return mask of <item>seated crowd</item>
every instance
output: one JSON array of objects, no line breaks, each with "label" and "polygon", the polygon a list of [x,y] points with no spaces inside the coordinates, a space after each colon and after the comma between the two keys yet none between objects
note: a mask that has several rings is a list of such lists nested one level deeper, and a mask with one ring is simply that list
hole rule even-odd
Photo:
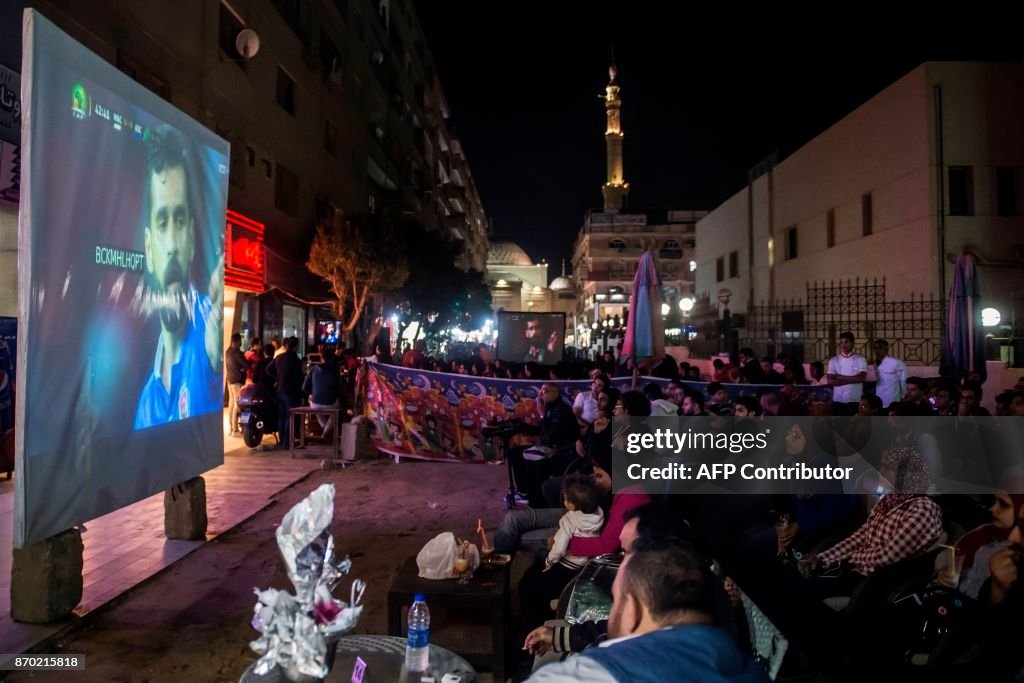
[{"label": "seated crowd", "polygon": [[[789,642],[782,673],[812,673],[819,680],[856,680],[885,671],[928,671],[925,680],[938,679],[940,667],[967,662],[979,680],[1011,680],[1024,667],[1024,653],[1017,646],[1024,616],[1019,570],[1024,549],[1024,475],[1011,459],[1000,459],[1008,444],[974,426],[969,437],[984,443],[985,461],[971,464],[995,482],[996,495],[944,494],[934,485],[949,449],[955,449],[980,409],[981,387],[975,382],[907,380],[907,393],[884,408],[878,396],[862,395],[853,415],[842,420],[791,421],[779,461],[820,466],[845,457],[861,457],[876,474],[871,487],[854,495],[840,483],[807,491],[794,482],[789,495],[650,495],[637,486],[612,491],[613,416],[827,417],[833,414],[831,402],[818,402],[794,386],[807,381],[795,365],[777,374],[782,387],[732,399],[722,383],[710,382],[705,392],[676,380],[621,393],[599,368],[593,369],[591,387],[567,404],[556,381],[547,380],[542,389],[543,418],[534,430],[539,446],[513,449],[509,456],[521,496],[495,533],[495,552],[535,555],[518,586],[521,620],[515,637],[525,656],[519,677],[537,681],[768,681],[768,663],[751,657],[757,637],[748,626],[748,611],[753,604]],[[577,623],[551,622],[583,566],[595,557],[623,553],[612,588],[608,621]],[[1024,392],[1001,396],[997,416],[1024,414]],[[909,418],[930,415],[959,416],[960,420],[920,422]],[[535,669],[528,656],[564,658]],[[813,435],[800,426],[814,423]]]}]

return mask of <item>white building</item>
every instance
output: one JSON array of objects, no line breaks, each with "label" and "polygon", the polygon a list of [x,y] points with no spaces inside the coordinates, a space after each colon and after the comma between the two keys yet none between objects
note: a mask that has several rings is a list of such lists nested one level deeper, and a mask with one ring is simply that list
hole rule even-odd
[{"label": "white building", "polygon": [[[833,341],[816,339],[847,323],[861,336],[898,336],[900,325],[891,322],[892,302],[932,301],[925,325],[934,328],[953,277],[952,259],[966,250],[975,256],[982,288],[982,306],[998,309],[1005,323],[1024,311],[1016,302],[1024,299],[1024,124],[1024,65],[930,62],[916,68],[785,159],[752,172],[750,183],[696,224],[696,289],[722,315],[726,306],[734,316],[764,302],[781,310],[773,338],[827,346]],[[787,305],[795,315],[810,296],[821,309],[829,298],[834,325],[809,330],[798,314],[782,321]],[[860,299],[836,297],[846,280],[884,278],[884,289],[862,290]],[[926,350],[916,348],[930,332],[903,351],[920,354],[922,363],[934,363],[934,339]],[[739,340],[768,335],[766,330],[739,329]],[[720,303],[718,294],[728,294],[728,304]],[[807,283],[819,283],[811,292]]]}]

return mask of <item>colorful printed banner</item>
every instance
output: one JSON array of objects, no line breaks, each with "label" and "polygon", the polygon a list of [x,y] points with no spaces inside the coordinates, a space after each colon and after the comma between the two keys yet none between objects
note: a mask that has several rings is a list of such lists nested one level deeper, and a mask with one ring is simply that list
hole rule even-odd
[{"label": "colorful printed banner", "polygon": [[[396,456],[430,460],[460,460],[466,462],[485,462],[497,459],[495,448],[482,435],[483,428],[505,420],[516,419],[535,425],[540,419],[536,400],[544,382],[540,380],[510,380],[441,373],[370,363],[366,372],[364,413],[374,426],[373,439],[378,450]],[[571,404],[577,393],[590,390],[591,380],[557,381],[561,388],[563,400]],[[756,394],[761,385],[725,384],[733,401],[740,396]],[[813,400],[828,400],[828,387],[799,387]],[[631,389],[632,377],[620,377],[612,380],[612,386],[623,391]],[[638,388],[652,382],[664,387],[668,380],[641,376],[638,381]],[[707,392],[707,383],[683,382],[688,387]]]}]

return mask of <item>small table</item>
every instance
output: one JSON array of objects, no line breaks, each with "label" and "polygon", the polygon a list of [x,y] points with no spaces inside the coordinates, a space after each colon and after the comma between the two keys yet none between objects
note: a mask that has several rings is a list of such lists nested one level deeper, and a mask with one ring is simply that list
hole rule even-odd
[{"label": "small table", "polygon": [[473,579],[466,585],[460,585],[454,580],[434,580],[419,578],[416,557],[409,557],[388,590],[388,631],[393,636],[403,636],[403,606],[410,606],[416,593],[425,594],[428,606],[473,610],[486,610],[491,614],[492,650],[490,655],[463,654],[476,668],[492,668],[494,681],[506,681],[506,628],[510,613],[509,573],[507,565],[483,564],[474,573]]},{"label": "small table", "polygon": [[[326,408],[316,408],[308,406],[291,408],[289,415],[290,423],[290,456],[295,459],[297,449],[303,449],[299,455],[308,456],[323,456],[335,461],[340,460],[340,435],[341,431],[340,414],[340,409],[336,407]],[[306,440],[305,422],[307,418],[319,416],[332,418],[332,442],[328,444],[307,445]]]},{"label": "small table", "polygon": [[[445,674],[452,673],[462,675],[462,683],[477,683],[477,675],[472,666],[462,658],[448,650],[431,644],[429,648],[429,665],[426,673],[409,673],[404,669],[406,640],[402,638],[374,635],[355,635],[341,638],[337,645],[335,662],[328,676],[324,679],[325,683],[350,683],[357,658],[361,658],[366,665],[364,683],[393,683],[397,681],[419,683],[421,676],[432,676],[439,683]],[[252,670],[255,665],[251,665],[242,676],[241,683],[286,683],[286,679],[277,668],[263,676],[258,676]]]}]

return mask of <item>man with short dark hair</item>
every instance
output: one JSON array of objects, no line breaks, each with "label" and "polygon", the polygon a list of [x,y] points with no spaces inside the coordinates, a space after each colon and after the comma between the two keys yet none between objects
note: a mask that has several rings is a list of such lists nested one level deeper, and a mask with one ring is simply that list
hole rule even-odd
[{"label": "man with short dark hair", "polygon": [[875,394],[881,400],[883,409],[888,407],[890,403],[901,400],[907,390],[906,368],[903,362],[889,355],[889,343],[884,339],[875,339],[872,346],[875,357],[876,374],[877,378]]},{"label": "man with short dark hair", "polygon": [[144,239],[147,303],[160,319],[160,331],[152,368],[138,398],[134,428],[141,429],[223,409],[222,351],[223,287],[223,256],[206,284],[207,292],[200,292],[193,284],[193,265],[196,253],[196,227],[197,203],[193,195],[194,165],[182,134],[167,125],[155,129],[148,151],[144,204],[145,225]]},{"label": "man with short dark hair", "polygon": [[944,381],[939,384],[936,390],[934,397],[934,409],[938,416],[954,416],[958,414],[958,407],[960,399],[960,390],[950,381]]},{"label": "man with short dark hair", "polygon": [[829,360],[828,367],[828,377],[829,383],[833,388],[833,409],[837,415],[842,414],[852,415],[856,412],[863,390],[863,383],[866,379],[867,363],[865,358],[854,351],[855,338],[852,332],[844,331],[840,336],[838,354]]},{"label": "man with short dark hair", "polygon": [[746,346],[739,351],[738,358],[740,367],[739,370],[740,381],[749,384],[765,384],[767,381],[761,366],[753,350]]},{"label": "man with short dark hair", "polygon": [[575,657],[540,669],[528,680],[537,683],[560,683],[569,681],[657,683],[682,680],[680,676],[685,671],[686,680],[709,681],[759,682],[769,680],[764,670],[738,649],[729,634],[714,625],[712,596],[702,562],[687,545],[677,540],[636,540],[620,568],[613,584],[613,605],[609,616],[608,633],[611,639]]},{"label": "man with short dark hair", "polygon": [[594,421],[598,414],[598,400],[602,391],[610,385],[610,380],[606,375],[596,374],[593,378],[589,391],[580,391],[574,399],[572,407],[573,412],[576,416],[581,428],[589,427]]},{"label": "man with short dark hair", "polygon": [[728,393],[722,384],[716,381],[709,384],[707,390],[711,400],[707,405],[707,408],[712,414],[724,416],[733,414],[733,407]]},{"label": "man with short dark hair", "polygon": [[1014,392],[1012,391],[1004,391],[996,396],[995,400],[996,406],[996,411],[995,415],[998,417],[1005,417],[1011,415],[1011,405],[1013,400]]},{"label": "man with short dark hair", "polygon": [[991,417],[990,411],[980,405],[983,393],[981,384],[975,382],[965,382],[961,388],[959,408],[958,413],[960,416],[981,417]]},{"label": "man with short dark hair", "polygon": [[1013,391],[1009,407],[1009,416],[1019,416],[1024,417],[1024,391]]},{"label": "man with short dark hair", "polygon": [[517,489],[533,507],[542,507],[545,503],[540,486],[548,477],[563,472],[575,456],[573,446],[580,435],[576,417],[571,408],[562,398],[560,386],[553,382],[545,382],[541,388],[541,393],[538,397],[538,404],[542,417],[539,425],[524,425],[522,433],[540,437],[538,446],[530,448],[514,448],[508,454],[513,471]]},{"label": "man with short dark hair", "polygon": [[523,362],[553,363],[559,337],[557,330],[548,334],[540,316],[531,316],[526,319],[526,325],[524,329],[524,337],[526,350],[523,358]]},{"label": "man with short dark hair", "polygon": [[929,388],[928,382],[922,377],[912,376],[906,379],[906,392],[902,400],[904,402],[926,405],[930,413],[932,411],[927,399]]},{"label": "man with short dark hair", "polygon": [[285,352],[275,357],[272,363],[266,369],[268,375],[275,380],[276,393],[278,404],[278,430],[281,440],[278,444],[278,448],[286,449],[290,447],[290,409],[302,405],[302,391],[303,378],[301,361],[297,355],[298,339],[294,336],[288,338],[285,343]]},{"label": "man with short dark hair", "polygon": [[241,436],[241,430],[238,420],[240,412],[238,400],[240,390],[245,381],[249,366],[244,355],[241,350],[241,334],[235,333],[231,335],[230,345],[225,352],[225,379],[228,387],[229,397],[229,436]]}]

